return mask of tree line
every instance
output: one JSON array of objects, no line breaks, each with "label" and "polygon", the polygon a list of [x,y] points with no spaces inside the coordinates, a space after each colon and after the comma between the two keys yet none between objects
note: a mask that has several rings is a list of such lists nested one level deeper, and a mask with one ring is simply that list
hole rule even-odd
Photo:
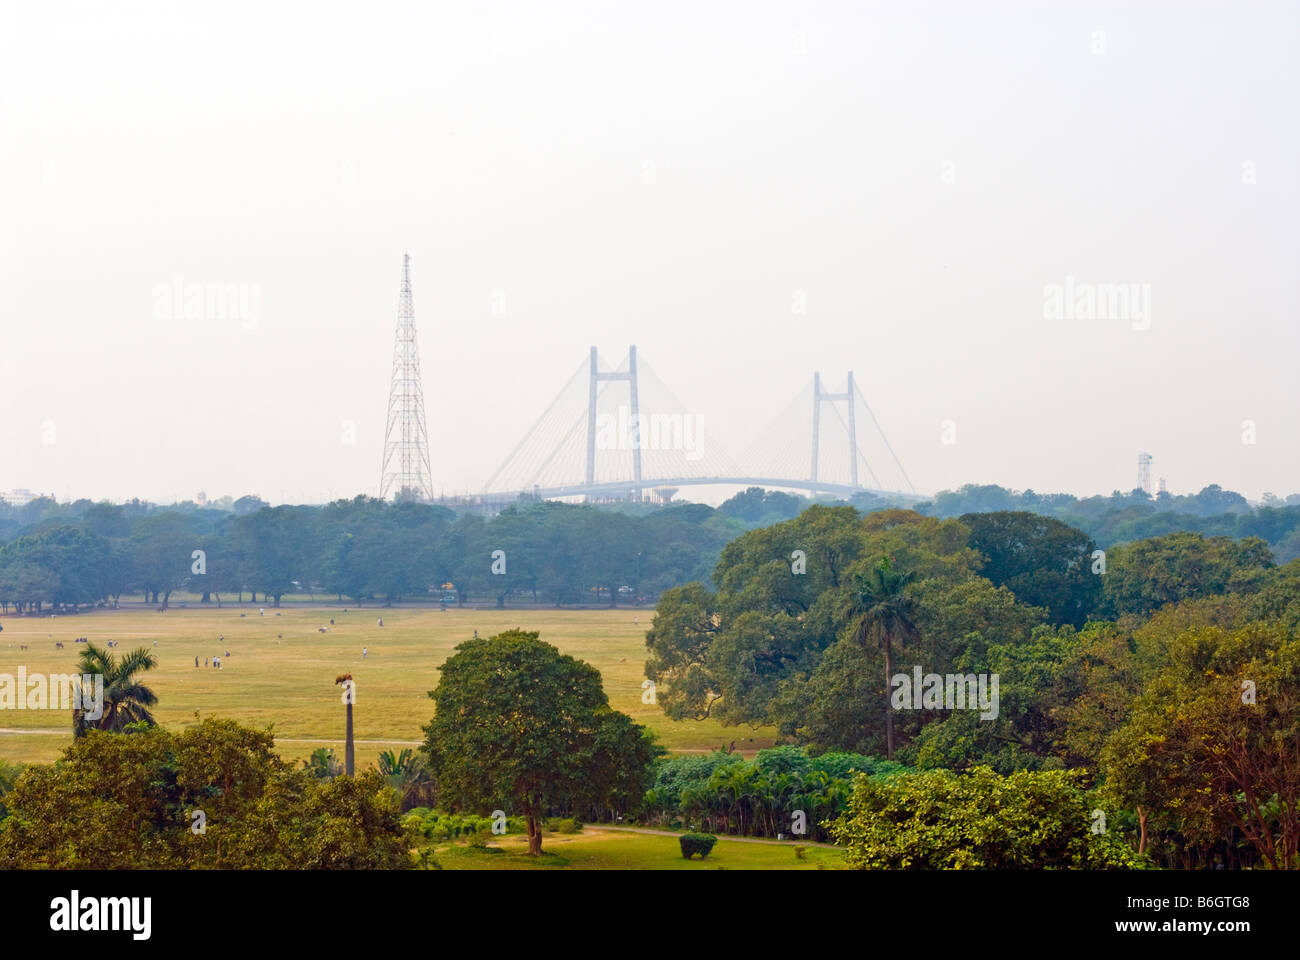
[{"label": "tree line", "polygon": [[1265,492],[1259,505],[1254,507],[1240,494],[1211,483],[1196,494],[1174,495],[1162,490],[1154,496],[1139,488],[1126,493],[1115,491],[1110,495],[1081,498],[1066,494],[1039,494],[1031,490],[1016,492],[994,485],[966,485],[956,491],[942,491],[930,502],[917,507],[918,512],[940,518],[957,517],[971,513],[1006,512],[1029,512],[1057,519],[1088,534],[1101,547],[1178,532],[1191,532],[1237,539],[1253,537],[1267,541],[1277,561],[1284,564],[1300,556],[1300,494],[1291,494],[1283,498]]},{"label": "tree line", "polygon": [[286,594],[386,603],[415,599],[504,603],[511,599],[551,605],[635,603],[677,583],[705,578],[723,543],[742,529],[736,522],[706,506],[687,504],[636,514],[551,502],[520,503],[493,517],[455,513],[446,507],[360,497],[319,507],[254,505],[246,510],[147,509],[140,505],[88,504],[79,512],[59,510],[0,546],[0,610],[27,612],[111,604],[128,595],[166,608],[176,591],[197,595],[202,603],[221,603],[232,598],[278,605]]},{"label": "tree line", "polygon": [[[83,500],[62,504],[44,497],[18,507],[0,501],[0,612],[114,603],[126,594],[165,607],[175,591],[198,593],[202,602],[220,603],[228,596],[276,604],[287,594],[320,595],[360,603],[448,597],[451,603],[525,601],[559,605],[651,601],[665,589],[694,581],[708,583],[725,544],[743,532],[785,522],[815,503],[807,497],[751,487],[715,508],[686,502],[661,508],[635,504],[590,506],[522,501],[492,519],[439,506],[388,502],[362,496],[321,506],[270,506],[254,495],[203,507],[191,502],[164,508],[136,500],[121,505]],[[1281,564],[1300,556],[1300,494],[1252,508],[1241,495],[1211,485],[1193,496],[1149,495],[1142,491],[1088,498],[970,485],[914,506],[917,513],[942,519],[988,513],[1028,513],[1059,520],[1102,548],[1177,532],[1262,541]],[[900,507],[898,500],[862,493],[849,502],[862,514],[884,513]],[[492,554],[499,549],[505,560],[493,573]]]},{"label": "tree line", "polygon": [[[1077,782],[1035,780],[1067,809],[1079,809],[1084,791],[1095,791],[1094,808],[1109,810],[1111,835],[1127,838],[1136,852],[1163,866],[1300,866],[1300,560],[1278,567],[1264,541],[1174,533],[1100,550],[1087,534],[1053,519],[1026,512],[999,512],[941,519],[901,510],[862,514],[848,507],[811,507],[793,520],[748,532],[725,547],[709,584],[689,584],[664,592],[647,638],[646,675],[657,684],[658,703],[672,719],[716,718],[727,724],[774,725],[784,741],[816,753],[837,751],[896,759],[920,776],[936,770],[964,776],[986,768],[993,780],[950,782],[933,776],[896,788],[913,803],[925,791],[978,811],[996,805],[1002,777],[1079,771]],[[900,698],[899,691],[914,672],[939,677],[999,677],[998,708],[989,715],[944,699]],[[869,820],[893,810],[897,796],[863,786],[857,811]],[[868,845],[884,858],[883,836],[868,831],[857,838]],[[1085,845],[1076,858],[1081,865],[1097,852]]]}]

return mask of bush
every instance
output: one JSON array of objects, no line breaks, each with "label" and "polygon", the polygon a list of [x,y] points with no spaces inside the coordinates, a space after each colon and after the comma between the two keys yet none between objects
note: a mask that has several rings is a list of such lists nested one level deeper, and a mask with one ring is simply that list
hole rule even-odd
[{"label": "bush", "polygon": [[[406,815],[402,823],[413,823],[417,831],[427,839],[440,842],[468,838],[482,831],[492,835],[493,818],[473,814],[443,813],[425,808],[415,808]],[[506,821],[506,834],[523,833],[525,823],[521,817],[509,817]]]},{"label": "bush", "polygon": [[1138,868],[1146,865],[1146,858],[1137,856],[1117,833],[1093,835],[1091,813],[1097,801],[1078,786],[1078,774],[1059,771],[1022,771],[1003,777],[983,765],[966,774],[942,769],[896,775],[880,779],[859,776],[846,814],[831,825],[831,835],[847,848],[846,865],[860,869],[1016,869],[1039,868],[1090,869]]},{"label": "bush", "polygon": [[581,821],[576,818],[562,818],[551,822],[549,825],[554,832],[562,834],[572,834],[581,831],[583,825]]},{"label": "bush", "polygon": [[707,857],[717,841],[717,836],[699,834],[684,834],[679,839],[683,857],[690,860],[693,855],[698,853],[702,858]]}]

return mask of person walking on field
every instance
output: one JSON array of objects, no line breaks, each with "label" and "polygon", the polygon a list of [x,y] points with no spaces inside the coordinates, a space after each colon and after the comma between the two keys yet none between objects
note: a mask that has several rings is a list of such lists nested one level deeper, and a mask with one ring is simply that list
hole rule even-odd
[{"label": "person walking on field", "polygon": [[363,658],[364,660],[367,656],[367,651],[368,653],[367,647],[363,646]]},{"label": "person walking on field", "polygon": [[378,617],[378,624],[379,628],[384,626],[383,622],[382,617]]}]

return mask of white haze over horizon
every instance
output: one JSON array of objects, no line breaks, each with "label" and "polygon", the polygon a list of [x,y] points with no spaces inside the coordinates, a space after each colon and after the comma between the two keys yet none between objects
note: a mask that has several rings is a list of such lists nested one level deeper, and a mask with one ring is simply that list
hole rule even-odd
[{"label": "white haze over horizon", "polygon": [[[20,487],[65,498],[172,500],[255,493],[272,502],[313,502],[377,491],[402,253],[411,253],[436,493],[477,492],[595,346],[615,366],[633,343],[709,433],[738,454],[820,372],[834,390],[850,368],[917,489],[925,494],[974,482],[1081,495],[1133,489],[1141,450],[1176,494],[1216,483],[1251,497],[1300,491],[1298,9],[1295,2],[572,3],[308,4],[0,3],[0,492]],[[1045,287],[1135,283],[1150,293],[1150,317],[1048,318]],[[157,293],[174,285],[235,285],[257,299],[256,321],[160,311]]]}]

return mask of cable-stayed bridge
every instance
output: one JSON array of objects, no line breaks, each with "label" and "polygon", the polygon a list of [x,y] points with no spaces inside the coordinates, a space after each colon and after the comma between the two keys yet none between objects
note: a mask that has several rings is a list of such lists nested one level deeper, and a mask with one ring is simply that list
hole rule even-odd
[{"label": "cable-stayed bridge", "polygon": [[682,404],[633,345],[617,368],[603,364],[595,347],[474,499],[485,504],[504,505],[524,495],[545,499],[584,498],[594,500],[670,498],[678,487],[692,485],[735,485],[785,488],[845,496],[861,492],[910,497],[917,493],[851,373],[833,386],[817,374],[747,450],[734,457],[705,427],[702,416]]}]

